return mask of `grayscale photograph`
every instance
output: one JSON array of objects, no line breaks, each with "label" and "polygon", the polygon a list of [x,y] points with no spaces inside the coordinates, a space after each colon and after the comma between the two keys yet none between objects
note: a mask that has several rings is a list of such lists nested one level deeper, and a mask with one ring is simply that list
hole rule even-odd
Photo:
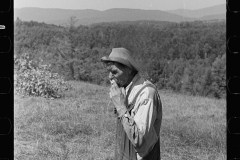
[{"label": "grayscale photograph", "polygon": [[226,137],[226,11],[226,0],[220,0],[14,0],[14,148],[14,160],[21,160],[226,160],[227,156]]}]

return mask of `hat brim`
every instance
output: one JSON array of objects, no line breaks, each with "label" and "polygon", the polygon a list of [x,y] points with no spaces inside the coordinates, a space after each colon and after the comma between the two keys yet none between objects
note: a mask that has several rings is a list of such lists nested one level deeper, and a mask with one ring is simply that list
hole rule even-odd
[{"label": "hat brim", "polygon": [[114,61],[109,58],[110,57],[105,56],[101,58],[102,63],[103,62],[107,62],[105,63],[109,62]]},{"label": "hat brim", "polygon": [[115,62],[120,63],[126,66],[134,69],[138,71],[138,69],[130,64],[129,62],[124,59],[117,57],[109,57],[105,56],[101,58],[101,61],[105,63],[111,62]]}]

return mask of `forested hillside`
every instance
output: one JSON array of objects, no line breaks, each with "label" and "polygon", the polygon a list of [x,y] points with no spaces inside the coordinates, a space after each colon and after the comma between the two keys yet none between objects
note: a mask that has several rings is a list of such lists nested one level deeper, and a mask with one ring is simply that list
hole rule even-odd
[{"label": "forested hillside", "polygon": [[18,19],[15,21],[14,32],[15,57],[19,57],[24,53],[28,53],[31,59],[40,62],[41,58],[44,63],[51,64],[52,71],[64,76],[66,80],[80,80],[103,85],[109,83],[107,79],[107,73],[100,61],[101,57],[109,54],[112,47],[125,47],[131,51],[136,59],[141,65],[144,75],[157,85],[159,89],[165,89],[188,94],[221,98],[225,96],[226,54],[226,21],[216,22],[210,21],[200,22],[202,21],[175,23],[171,22],[149,21],[122,22],[104,23],[93,24],[88,26],[76,26],[76,20],[73,16],[66,27],[46,24],[31,21],[25,22]]}]

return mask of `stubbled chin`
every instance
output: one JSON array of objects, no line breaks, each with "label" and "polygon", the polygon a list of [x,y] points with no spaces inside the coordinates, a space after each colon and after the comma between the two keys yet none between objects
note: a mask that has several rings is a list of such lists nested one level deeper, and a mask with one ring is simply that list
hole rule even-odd
[{"label": "stubbled chin", "polygon": [[117,85],[120,89],[121,85],[121,84],[117,83]]},{"label": "stubbled chin", "polygon": [[123,86],[123,85],[122,81],[116,81],[117,84],[119,88]]}]

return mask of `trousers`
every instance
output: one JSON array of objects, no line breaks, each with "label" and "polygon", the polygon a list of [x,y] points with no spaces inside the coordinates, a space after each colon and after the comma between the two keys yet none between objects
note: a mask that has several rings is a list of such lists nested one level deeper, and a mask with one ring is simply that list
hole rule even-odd
[{"label": "trousers", "polygon": [[[117,123],[116,138],[115,155],[115,160],[137,160],[137,157],[135,149],[133,145],[129,139],[124,129],[120,119],[118,117],[117,119]],[[153,148],[142,160],[160,160],[160,141],[158,138],[158,140],[154,147]]]}]

